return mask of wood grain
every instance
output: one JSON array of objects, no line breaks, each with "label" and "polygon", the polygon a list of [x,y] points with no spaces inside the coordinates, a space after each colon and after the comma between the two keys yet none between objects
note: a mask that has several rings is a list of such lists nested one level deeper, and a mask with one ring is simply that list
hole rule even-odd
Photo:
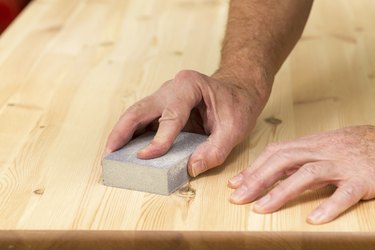
[{"label": "wood grain", "polygon": [[88,249],[101,249],[105,250],[120,249],[179,249],[183,250],[196,249],[206,249],[221,250],[228,249],[241,250],[246,249],[253,250],[276,249],[316,250],[323,249],[351,249],[372,250],[375,243],[375,239],[371,233],[332,233],[328,234],[319,232],[312,233],[294,232],[289,233],[261,232],[233,232],[229,231],[219,232],[191,232],[163,231],[91,231],[13,231],[1,232],[0,245],[1,249],[28,249],[32,250],[36,249],[40,250],[49,249],[75,249],[79,250]]},{"label": "wood grain", "polygon": [[[375,0],[340,0],[334,1],[316,0],[310,19],[302,38],[278,74],[271,97],[251,136],[235,149],[223,166],[192,180],[188,189],[183,189],[168,197],[107,187],[101,184],[101,156],[107,136],[122,112],[137,100],[153,92],[165,81],[171,78],[181,69],[194,69],[209,75],[217,68],[226,20],[228,4],[227,0],[88,0],[84,1],[66,0],[34,0],[10,28],[0,37],[0,230],[13,230],[15,238],[29,237],[30,232],[16,230],[39,230],[48,236],[47,230],[104,230],[169,231],[180,235],[184,232],[236,232],[243,238],[261,232],[273,233],[278,237],[281,233],[302,232],[349,233],[354,238],[365,233],[373,234],[375,230],[375,201],[361,202],[331,223],[314,227],[304,222],[307,214],[334,190],[330,187],[317,191],[307,192],[275,213],[267,215],[253,213],[250,205],[238,206],[227,202],[231,191],[225,186],[228,178],[245,168],[271,142],[293,139],[303,135],[359,124],[375,124],[375,37],[373,33]],[[291,243],[297,250],[305,245]],[[207,237],[214,242],[216,237]]]}]

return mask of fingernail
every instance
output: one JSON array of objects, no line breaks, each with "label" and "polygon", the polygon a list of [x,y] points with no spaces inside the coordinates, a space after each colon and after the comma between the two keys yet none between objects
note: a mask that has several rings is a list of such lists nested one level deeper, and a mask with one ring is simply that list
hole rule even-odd
[{"label": "fingernail", "polygon": [[237,186],[241,184],[243,180],[243,175],[241,174],[238,175],[233,177],[229,180],[228,179],[229,184],[233,186]]},{"label": "fingernail", "polygon": [[237,191],[233,192],[230,198],[230,200],[236,203],[241,201],[246,194],[248,190],[247,186],[245,185],[240,186],[238,189],[235,190]]},{"label": "fingernail", "polygon": [[192,165],[192,171],[193,177],[196,177],[197,176],[204,171],[205,167],[204,169],[204,164],[202,160],[199,160],[195,162]]},{"label": "fingernail", "polygon": [[269,202],[271,200],[271,196],[272,195],[268,194],[267,195],[263,197],[254,203],[254,207],[253,208],[255,211],[260,212],[264,211],[264,210],[266,206]]},{"label": "fingernail", "polygon": [[308,222],[309,222],[313,224],[318,224],[322,222],[324,218],[324,214],[325,216],[323,209],[319,208],[315,209],[308,217]]}]

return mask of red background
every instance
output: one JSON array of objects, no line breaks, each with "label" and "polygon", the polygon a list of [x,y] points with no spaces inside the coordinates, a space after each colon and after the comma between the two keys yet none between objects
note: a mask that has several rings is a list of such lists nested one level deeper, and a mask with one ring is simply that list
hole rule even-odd
[{"label": "red background", "polygon": [[6,28],[14,19],[27,4],[30,0],[0,0],[0,34],[3,30],[7,29]]}]

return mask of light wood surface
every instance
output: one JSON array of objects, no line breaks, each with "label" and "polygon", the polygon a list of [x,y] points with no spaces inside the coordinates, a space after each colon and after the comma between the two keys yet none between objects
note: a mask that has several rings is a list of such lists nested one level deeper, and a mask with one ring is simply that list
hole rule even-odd
[{"label": "light wood surface", "polygon": [[[306,193],[274,214],[260,215],[252,212],[251,205],[238,206],[227,202],[231,191],[226,187],[227,179],[245,168],[270,142],[293,139],[303,135],[359,124],[375,124],[375,0],[369,0],[317,0],[302,38],[278,75],[268,104],[261,116],[252,135],[234,150],[224,165],[191,181],[189,190],[183,189],[170,196],[161,196],[103,186],[101,182],[101,155],[109,132],[123,111],[134,102],[156,90],[164,81],[173,77],[178,70],[190,68],[210,75],[217,67],[227,14],[228,2],[224,0],[35,0],[0,39],[0,230],[121,230],[187,232],[240,232],[247,237],[252,232],[294,233],[325,232],[358,235],[375,232],[375,201],[361,202],[333,222],[319,226],[308,225],[305,221],[307,214],[332,192],[332,187]],[[280,124],[267,122],[267,117],[281,120]]]}]

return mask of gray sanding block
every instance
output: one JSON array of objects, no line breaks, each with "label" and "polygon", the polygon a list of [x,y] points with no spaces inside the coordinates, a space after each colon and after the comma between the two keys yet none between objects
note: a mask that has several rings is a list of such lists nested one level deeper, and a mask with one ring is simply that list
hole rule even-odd
[{"label": "gray sanding block", "polygon": [[153,138],[155,134],[154,132],[149,132],[138,137],[131,141],[121,149],[105,157],[102,162],[103,172],[103,179],[104,185],[165,195],[168,195],[189,181],[189,175],[187,169],[187,165],[188,159],[196,147],[208,138],[205,135],[183,132],[179,134],[168,153],[160,157],[147,160],[140,159],[136,157],[137,152],[147,146]]}]

